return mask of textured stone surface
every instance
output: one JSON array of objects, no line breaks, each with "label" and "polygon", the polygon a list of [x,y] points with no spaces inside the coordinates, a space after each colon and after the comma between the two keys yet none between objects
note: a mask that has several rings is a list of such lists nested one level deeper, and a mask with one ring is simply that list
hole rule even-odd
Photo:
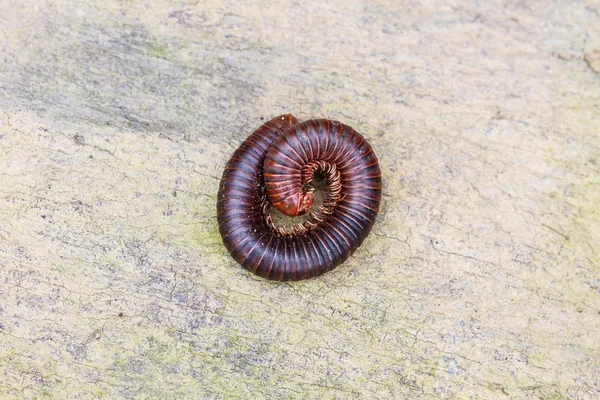
[{"label": "textured stone surface", "polygon": [[[491,398],[592,399],[600,396],[600,79],[584,58],[600,46],[600,14],[598,1],[541,2],[402,1],[266,2],[79,0],[21,2],[0,1],[0,381],[1,398]],[[381,214],[371,236],[346,264],[316,280],[289,284],[267,283],[237,266],[222,247],[215,220],[216,191],[223,166],[234,149],[265,118],[290,111],[300,118],[323,117],[341,120],[366,135],[380,158],[385,184]]]}]

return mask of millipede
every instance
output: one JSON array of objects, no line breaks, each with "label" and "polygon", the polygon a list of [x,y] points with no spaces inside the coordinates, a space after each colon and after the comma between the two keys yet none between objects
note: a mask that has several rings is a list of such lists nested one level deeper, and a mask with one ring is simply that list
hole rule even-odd
[{"label": "millipede", "polygon": [[[282,281],[294,281],[315,277],[333,269],[345,261],[362,243],[372,228],[379,209],[382,184],[378,160],[372,148],[362,135],[350,127],[339,122],[325,119],[312,119],[300,123],[291,113],[272,118],[254,131],[235,151],[225,167],[218,192],[217,215],[219,230],[226,248],[233,258],[246,269],[266,279]],[[270,213],[273,208],[287,216],[294,217],[306,214],[304,222],[286,226],[276,226]],[[316,187],[314,178],[318,175],[323,176],[326,188],[322,204],[313,206]]]}]

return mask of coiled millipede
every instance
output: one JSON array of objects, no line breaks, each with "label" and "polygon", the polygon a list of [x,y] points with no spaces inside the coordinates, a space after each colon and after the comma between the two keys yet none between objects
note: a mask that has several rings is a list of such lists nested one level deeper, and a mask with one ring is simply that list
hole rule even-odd
[{"label": "coiled millipede", "polygon": [[[299,122],[290,114],[277,117],[265,123],[249,136],[234,153],[225,168],[220,184],[217,205],[217,217],[220,233],[226,248],[235,260],[248,270],[267,279],[283,281],[312,278],[331,270],[343,262],[361,245],[373,226],[380,205],[382,182],[378,160],[371,147],[363,136],[350,127],[335,121],[320,119]],[[272,206],[285,215],[298,216],[308,212],[308,220],[289,227],[276,227],[268,211]],[[312,180],[316,172],[324,176],[327,188],[323,204],[311,210],[315,188]]]}]

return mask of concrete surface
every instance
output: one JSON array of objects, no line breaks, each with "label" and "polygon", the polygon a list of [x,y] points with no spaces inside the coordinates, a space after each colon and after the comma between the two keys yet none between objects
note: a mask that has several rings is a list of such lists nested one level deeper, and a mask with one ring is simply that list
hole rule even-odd
[{"label": "concrete surface", "polygon": [[[600,392],[600,76],[593,67],[600,44],[600,4],[596,1],[367,1],[285,1],[279,2],[91,0],[2,1],[0,12],[0,398],[54,398],[285,398],[598,399]],[[287,111],[300,118],[325,117],[345,122],[364,134],[375,148],[384,172],[384,197],[378,222],[362,248],[346,264],[319,279],[282,285],[257,278],[236,265],[223,248],[214,217],[218,179],[229,156],[244,138],[265,119]]]}]

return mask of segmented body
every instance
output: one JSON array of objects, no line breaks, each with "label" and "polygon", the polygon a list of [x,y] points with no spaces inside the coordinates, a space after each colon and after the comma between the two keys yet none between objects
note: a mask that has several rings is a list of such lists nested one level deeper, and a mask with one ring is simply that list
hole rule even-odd
[{"label": "segmented body", "polygon": [[[291,115],[283,115],[266,122],[247,138],[235,152],[225,167],[218,194],[217,213],[219,229],[225,245],[232,257],[245,268],[265,278],[282,281],[307,279],[331,270],[346,260],[361,244],[371,230],[377,214],[381,197],[381,174],[376,155],[365,139],[350,127],[337,122],[323,119],[299,122]],[[311,213],[308,221],[289,228],[276,228],[266,210],[271,204],[284,214],[293,216],[302,214],[310,208],[313,200],[311,182],[314,172],[323,173],[329,186],[329,193],[323,205]]]}]

